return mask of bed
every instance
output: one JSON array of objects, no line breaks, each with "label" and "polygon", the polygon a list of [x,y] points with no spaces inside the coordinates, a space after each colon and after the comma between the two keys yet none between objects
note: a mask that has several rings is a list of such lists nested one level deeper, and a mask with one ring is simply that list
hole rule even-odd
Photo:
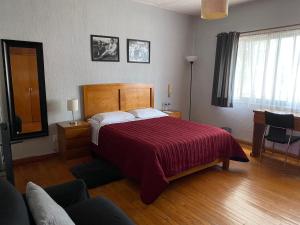
[{"label": "bed", "polygon": [[[219,128],[211,126],[169,117],[159,117],[150,119],[133,121],[107,125],[98,129],[98,142],[94,146],[95,153],[109,161],[118,167],[126,177],[136,180],[140,184],[141,198],[144,203],[148,204],[153,203],[170,182],[179,178],[215,165],[223,163],[223,169],[228,169],[230,160],[245,162],[249,161],[242,149],[229,133]],[[154,90],[152,85],[138,84],[100,84],[98,85],[87,85],[83,86],[83,91],[84,113],[86,120],[98,113],[116,111],[127,111],[139,108],[148,108],[154,106]]]}]

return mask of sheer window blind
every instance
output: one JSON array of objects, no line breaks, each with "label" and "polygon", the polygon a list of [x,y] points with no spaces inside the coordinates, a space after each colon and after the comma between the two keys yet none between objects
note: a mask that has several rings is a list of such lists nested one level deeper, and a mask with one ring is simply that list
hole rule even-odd
[{"label": "sheer window blind", "polygon": [[300,112],[300,29],[297,30],[283,31],[240,37],[234,85],[234,103],[245,103],[253,105],[257,107],[295,112]]}]

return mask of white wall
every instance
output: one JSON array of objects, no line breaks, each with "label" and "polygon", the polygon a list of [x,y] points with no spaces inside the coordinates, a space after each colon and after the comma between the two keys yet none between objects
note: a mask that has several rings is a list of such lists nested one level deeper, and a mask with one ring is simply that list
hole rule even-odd
[{"label": "white wall", "polygon": [[[192,41],[191,18],[186,16],[125,0],[1,0],[0,11],[0,38],[43,42],[44,46],[45,77],[48,111],[48,118],[50,126],[50,137],[28,140],[13,146],[13,159],[50,153],[57,150],[57,143],[53,141],[53,136],[56,132],[55,122],[71,120],[71,114],[66,111],[66,99],[73,97],[80,97],[79,86],[84,84],[121,82],[150,83],[155,85],[155,106],[160,108],[162,102],[167,100],[167,83],[173,84],[173,95],[171,100],[174,108],[185,112],[187,107],[186,100],[188,96],[187,83],[188,66],[185,61],[184,56],[191,54]],[[120,36],[120,58],[121,62],[117,63],[92,62],[90,58],[90,34]],[[128,64],[126,57],[126,38],[133,38],[151,40],[151,64]],[[0,68],[0,76],[3,81],[3,67],[1,63]],[[78,113],[75,117],[80,118],[82,113]],[[2,107],[5,106],[2,95]]]},{"label": "white wall", "polygon": [[[173,87],[173,95],[171,100],[174,108],[186,112],[188,101],[188,81],[187,77],[189,68],[184,59],[186,55],[194,54],[199,56],[199,61],[194,65],[193,102],[192,118],[197,121],[222,126],[232,127],[234,136],[240,139],[251,141],[252,137],[252,109],[245,106],[240,106],[229,109],[218,108],[210,105],[213,79],[216,41],[216,35],[221,32],[236,31],[240,32],[300,23],[300,0],[260,0],[231,8],[227,19],[216,21],[204,21],[197,17],[193,18],[125,0],[1,0],[0,13],[0,38],[44,42],[44,52],[46,87],[50,133],[49,137],[27,140],[22,143],[13,146],[13,155],[14,159],[50,153],[57,150],[57,143],[52,140],[56,132],[55,122],[71,119],[71,115],[66,110],[66,99],[73,97],[80,97],[79,85],[94,83],[131,82],[151,83],[155,85],[155,97],[156,107],[160,108],[162,102],[167,100],[167,84],[171,83]],[[91,62],[90,57],[90,34],[120,36],[120,45],[121,62],[117,63]],[[128,64],[126,58],[126,38],[146,39],[151,41],[151,64]],[[1,104],[3,113],[5,105],[2,60],[0,60]],[[81,118],[81,111],[75,117]]]},{"label": "white wall", "polygon": [[229,17],[225,19],[216,21],[204,21],[194,17],[194,42],[193,53],[199,56],[199,61],[195,66],[195,75],[193,87],[193,98],[194,96],[192,116],[194,120],[219,126],[227,126],[233,128],[233,135],[241,140],[252,141],[253,119],[253,114],[252,109],[247,106],[235,106],[233,109],[227,108],[228,109],[211,106],[211,100],[214,70],[216,43],[216,34],[223,32],[236,31],[241,32],[275,27],[296,24],[300,23],[300,0],[259,0],[253,2],[231,8],[229,13]]}]

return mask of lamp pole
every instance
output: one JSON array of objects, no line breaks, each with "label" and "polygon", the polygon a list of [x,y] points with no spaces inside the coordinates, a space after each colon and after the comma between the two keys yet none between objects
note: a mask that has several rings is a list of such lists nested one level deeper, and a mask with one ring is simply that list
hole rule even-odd
[{"label": "lamp pole", "polygon": [[195,62],[191,61],[190,64],[191,68],[190,85],[190,91],[189,98],[190,96],[189,107],[189,120],[191,120],[191,114],[192,98],[192,90],[193,74],[193,63]]},{"label": "lamp pole", "polygon": [[189,120],[191,120],[191,115],[192,99],[192,91],[193,75],[193,66],[194,62],[198,60],[198,57],[196,56],[187,56],[186,59],[190,64],[190,85],[189,89],[190,87],[189,98],[190,98],[189,105]]}]

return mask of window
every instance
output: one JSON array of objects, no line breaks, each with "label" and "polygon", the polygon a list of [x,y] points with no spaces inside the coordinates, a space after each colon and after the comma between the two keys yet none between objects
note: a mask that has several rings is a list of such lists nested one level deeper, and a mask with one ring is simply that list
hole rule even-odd
[{"label": "window", "polygon": [[241,37],[239,41],[239,48],[238,52],[234,86],[234,102],[248,103],[263,108],[300,112],[300,28],[299,30],[285,31],[247,36]]}]

